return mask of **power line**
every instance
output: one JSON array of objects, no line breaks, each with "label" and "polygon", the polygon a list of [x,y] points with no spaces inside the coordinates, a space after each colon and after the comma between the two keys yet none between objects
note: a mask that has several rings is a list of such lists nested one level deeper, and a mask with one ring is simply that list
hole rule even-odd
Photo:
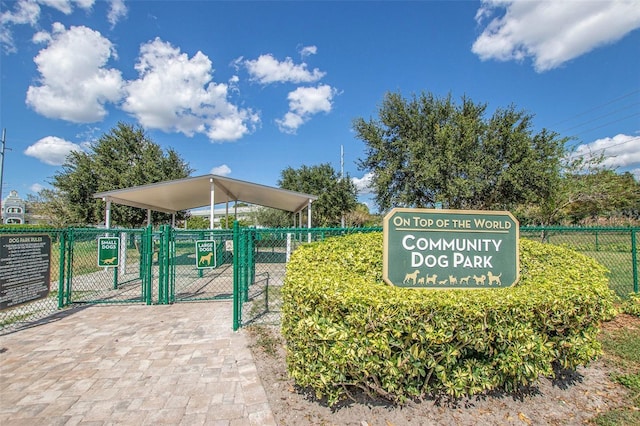
[{"label": "power line", "polygon": [[588,124],[592,124],[595,121],[597,121],[603,118],[625,111],[631,107],[636,105],[640,105],[640,101],[632,104],[626,105],[622,108],[610,112],[593,118],[587,121],[582,122],[569,128],[563,130],[566,132],[580,127]]},{"label": "power line", "polygon": [[615,147],[627,144],[628,143],[640,140],[640,137],[635,137],[628,140],[611,145],[601,148],[594,149],[593,151],[602,151]]},{"label": "power line", "polygon": [[573,137],[599,129],[618,122],[623,121],[629,118],[640,115],[640,111],[635,113],[621,118],[616,120],[605,123],[599,126],[588,129],[572,135]]},{"label": "power line", "polygon": [[636,94],[640,93],[640,89],[637,89],[628,93],[599,105],[593,107],[589,109],[552,124],[550,127],[554,127],[560,124],[562,124],[572,120],[576,118],[581,117],[592,112],[605,107],[621,100],[629,97]]}]

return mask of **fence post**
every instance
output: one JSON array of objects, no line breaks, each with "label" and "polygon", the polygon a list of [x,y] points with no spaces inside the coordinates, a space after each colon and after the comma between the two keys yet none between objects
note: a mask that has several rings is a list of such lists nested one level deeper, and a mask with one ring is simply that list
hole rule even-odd
[{"label": "fence post", "polygon": [[158,257],[159,275],[159,280],[158,303],[161,304],[168,304],[169,298],[168,294],[170,277],[169,276],[170,271],[169,268],[169,252],[170,248],[169,227],[168,225],[162,225],[160,228],[160,241]]},{"label": "fence post", "polygon": [[176,252],[175,233],[175,229],[170,225],[165,225],[168,233],[168,245],[169,249],[168,254],[169,281],[168,298],[168,303],[175,303],[175,292],[176,268],[175,264],[176,260]]},{"label": "fence post", "polygon": [[145,268],[144,272],[146,279],[145,296],[147,305],[152,305],[152,301],[153,265],[153,230],[152,225],[148,225],[145,231],[144,237],[143,251],[143,255],[145,263]]},{"label": "fence post", "polygon": [[240,258],[242,251],[240,247],[239,229],[239,225],[238,221],[234,221],[233,228],[233,301],[233,330],[236,331],[240,328],[241,306],[241,301],[239,293],[240,286],[239,279],[239,272]]},{"label": "fence post", "polygon": [[632,228],[631,232],[632,264],[633,275],[634,291],[636,294],[639,292],[638,273],[638,262],[637,251],[636,240],[637,236],[636,232],[636,228]]},{"label": "fence post", "polygon": [[65,293],[66,301],[65,305],[71,304],[72,298],[72,291],[73,269],[73,262],[75,239],[75,233],[73,228],[68,228],[69,233],[68,235],[69,237],[66,246],[66,251],[65,262],[64,266],[65,272],[65,285],[66,289]]},{"label": "fence post", "polygon": [[243,302],[248,302],[249,298],[249,286],[254,283],[255,277],[255,238],[256,234],[254,230],[248,230],[243,233],[245,237],[245,249],[246,259],[245,266],[245,277],[243,281]]},{"label": "fence post", "polygon": [[65,288],[64,281],[66,245],[66,230],[59,233],[59,243],[60,245],[59,252],[58,291],[58,309],[62,309],[65,305],[65,301],[64,297],[65,293]]},{"label": "fence post", "polygon": [[[202,268],[198,268],[198,277],[201,278],[202,278],[204,274]],[[205,238],[205,236],[203,232],[200,232],[198,235],[198,239],[200,240],[204,240]],[[197,263],[197,260],[196,261]]]},{"label": "fence post", "polygon": [[113,290],[118,289],[118,267],[114,267],[113,270],[114,275],[113,278]]}]

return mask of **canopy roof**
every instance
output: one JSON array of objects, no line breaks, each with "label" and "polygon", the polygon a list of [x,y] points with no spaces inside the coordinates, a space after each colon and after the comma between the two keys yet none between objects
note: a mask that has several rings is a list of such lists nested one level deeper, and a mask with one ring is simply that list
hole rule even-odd
[{"label": "canopy roof", "polygon": [[307,207],[312,202],[317,200],[317,196],[287,190],[210,174],[205,175],[104,192],[94,194],[94,198],[99,198],[119,204],[168,213],[175,213],[179,211],[229,202],[244,202],[283,210],[296,213]]}]

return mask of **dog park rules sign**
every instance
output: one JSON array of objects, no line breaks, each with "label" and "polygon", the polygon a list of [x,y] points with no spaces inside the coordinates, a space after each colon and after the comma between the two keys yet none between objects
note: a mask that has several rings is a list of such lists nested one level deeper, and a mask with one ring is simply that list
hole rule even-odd
[{"label": "dog park rules sign", "polygon": [[519,222],[507,211],[480,211],[395,208],[385,216],[383,224],[384,244],[383,277],[387,283],[400,287],[442,289],[469,289],[509,287],[515,284],[519,277],[519,252],[518,248],[519,230]]}]

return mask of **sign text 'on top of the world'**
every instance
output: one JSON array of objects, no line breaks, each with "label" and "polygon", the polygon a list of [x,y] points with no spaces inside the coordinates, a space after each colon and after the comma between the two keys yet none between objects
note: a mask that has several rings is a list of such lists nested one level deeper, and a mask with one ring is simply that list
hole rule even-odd
[{"label": "sign text 'on top of the world'", "polygon": [[384,249],[383,278],[387,283],[401,287],[449,289],[457,288],[462,289],[493,288],[513,286],[519,278],[518,246],[519,226],[517,220],[508,212],[500,211],[443,210],[395,208],[384,218]]}]

